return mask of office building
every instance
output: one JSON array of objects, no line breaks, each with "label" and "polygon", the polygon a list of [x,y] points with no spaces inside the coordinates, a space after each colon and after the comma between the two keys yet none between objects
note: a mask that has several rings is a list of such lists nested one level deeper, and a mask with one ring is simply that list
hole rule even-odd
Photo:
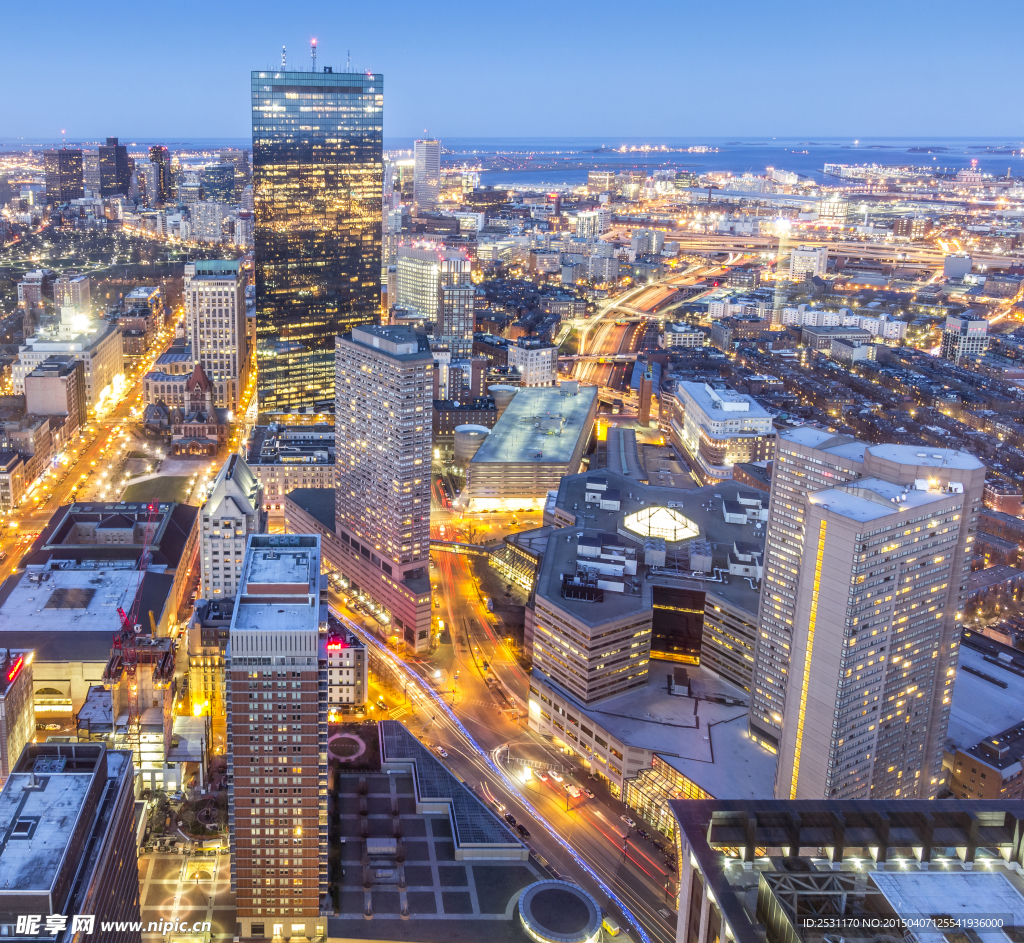
[{"label": "office building", "polygon": [[169,150],[166,146],[154,145],[149,148],[149,162],[154,172],[154,179],[155,185],[154,192],[148,195],[153,203],[171,200],[173,188],[173,174]]},{"label": "office building", "polygon": [[245,277],[239,272],[239,261],[209,260],[186,263],[184,285],[186,331],[191,343],[193,364],[200,364],[213,385],[216,405],[236,412],[245,407],[241,400],[248,378],[250,361],[246,331]]},{"label": "office building", "polygon": [[378,317],[380,292],[383,87],[382,75],[322,72],[252,72],[256,311],[259,351],[259,412],[287,413],[333,399],[335,337]]},{"label": "office building", "polygon": [[327,641],[328,707],[332,720],[340,719],[342,715],[363,710],[368,696],[368,663],[366,646],[334,618],[330,616]]},{"label": "office building", "polygon": [[84,197],[84,183],[82,163],[82,149],[62,148],[44,151],[44,167],[47,202],[51,205],[59,205],[68,203],[72,200]]},{"label": "office building", "polygon": [[[512,510],[543,508],[549,491],[556,490],[562,477],[579,471],[593,431],[598,405],[598,389],[594,386],[580,387],[578,383],[563,381],[558,387],[519,389],[505,407],[498,401],[499,419],[468,465],[466,486],[456,503],[471,510]],[[507,391],[500,391],[502,402]],[[499,391],[490,387],[496,398]]]},{"label": "office building", "polygon": [[589,171],[587,178],[587,190],[590,195],[597,195],[603,193],[610,193],[614,192],[615,186],[615,171]]},{"label": "office building", "polygon": [[659,255],[664,247],[665,233],[659,230],[641,229],[634,229],[631,235],[630,247],[635,256],[652,255]]},{"label": "office building", "polygon": [[323,424],[291,426],[271,424],[254,426],[246,446],[247,464],[262,486],[263,507],[271,524],[283,524],[285,497],[293,490],[300,488],[333,489],[335,478],[335,426]]},{"label": "office building", "polygon": [[441,283],[441,265],[446,253],[433,249],[401,248],[396,251],[395,263],[396,271],[396,287],[394,303],[413,312],[432,327],[437,321]]},{"label": "office building", "polygon": [[663,335],[660,339],[661,345],[666,348],[685,347],[702,347],[706,345],[708,340],[707,334],[695,327],[684,322],[668,322],[665,326]]},{"label": "office building", "polygon": [[475,287],[471,279],[471,263],[468,259],[449,253],[440,262],[440,284],[436,318],[433,330],[434,341],[447,349],[454,358],[466,358],[471,355],[475,328]]},{"label": "office building", "polygon": [[101,195],[101,182],[99,152],[98,148],[83,149],[83,178],[84,188],[87,193],[94,197]]},{"label": "office building", "polygon": [[224,464],[216,477],[201,512],[200,543],[201,576],[199,592],[205,599],[233,598],[238,590],[242,575],[243,555],[247,536],[264,531],[266,518],[262,505],[262,486],[240,455],[232,455]]},{"label": "office building", "polygon": [[0,785],[5,783],[26,745],[30,743],[35,735],[35,720],[32,665],[34,653],[30,650],[6,649],[0,659]]},{"label": "office building", "polygon": [[231,164],[234,168],[234,202],[241,202],[243,190],[251,185],[252,179],[251,169],[248,149],[227,148],[220,151],[220,164]]},{"label": "office building", "polygon": [[948,315],[943,329],[940,354],[944,358],[958,365],[967,357],[982,354],[988,349],[989,341],[988,331],[989,323],[986,319],[969,311],[959,315]]},{"label": "office building", "polygon": [[19,505],[23,497],[27,485],[26,478],[26,463],[20,454],[14,450],[2,450],[0,454],[0,511],[10,511]]},{"label": "office building", "polygon": [[522,387],[534,387],[555,386],[558,381],[558,347],[549,341],[533,337],[523,337],[508,345],[507,367],[519,369]]},{"label": "office building", "polygon": [[864,475],[856,481],[812,493],[804,498],[804,534],[776,788],[778,798],[932,798],[938,793],[971,557],[986,468],[975,458],[955,451],[920,452],[914,446],[872,445],[865,452]]},{"label": "office building", "polygon": [[828,250],[826,246],[815,247],[799,246],[792,250],[790,261],[790,279],[794,281],[801,281],[807,277],[824,277],[827,271]]},{"label": "office building", "polygon": [[83,362],[87,408],[91,411],[103,409],[112,403],[119,385],[123,382],[124,368],[123,342],[120,327],[105,320],[93,320],[76,312],[74,308],[62,308],[59,324],[47,329],[40,329],[20,346],[18,359],[12,366],[12,381],[14,393],[25,393],[25,377],[54,355],[69,355]]},{"label": "office building", "polygon": [[105,145],[99,145],[99,195],[104,196],[121,195],[127,197],[131,186],[131,171],[126,146],[119,143],[117,137],[107,137]]},{"label": "office building", "polygon": [[[971,545],[983,487],[984,467],[971,456],[949,450],[920,450],[910,446],[870,445],[808,426],[779,433],[774,458],[765,553],[765,590],[761,596],[749,722],[751,736],[783,754],[776,789],[788,796],[796,774],[801,796],[828,780],[841,796],[858,785],[837,779],[837,774],[851,770],[875,789],[872,795],[931,795],[948,718],[945,683],[956,662],[955,635],[966,594]],[[928,539],[929,527],[914,523],[916,539],[951,543],[927,572],[902,575],[910,566],[911,549],[890,554],[899,569],[878,577],[878,583],[894,581],[895,597],[914,591],[908,600],[883,599],[879,616],[869,621],[876,635],[867,637],[845,625],[847,620],[865,621],[866,594],[852,594],[842,605],[830,595],[850,582],[834,578],[834,542],[855,526],[844,519],[825,519],[828,513],[876,514],[871,529],[887,534],[898,525],[880,512],[913,503],[922,505],[914,515],[941,521],[947,504],[958,504],[958,521],[931,529],[944,532]],[[871,703],[858,709],[874,714],[865,735],[882,738],[860,756],[863,764],[881,754],[888,762],[886,767],[837,765],[829,742],[814,722],[807,729],[812,748],[809,754],[803,744],[807,699],[822,719],[826,708],[830,738],[833,718],[840,738],[849,733],[851,704],[835,705],[836,694],[820,687],[820,672],[839,667],[840,658],[855,683],[861,648],[871,650],[871,640],[889,649],[884,662],[868,656],[876,665],[869,683],[857,688]],[[894,735],[887,700],[909,685],[922,697],[912,722],[895,731],[914,745],[918,763],[909,772],[915,784],[895,783],[911,757],[889,742]],[[824,521],[826,538],[820,552],[829,554],[831,575],[815,589],[820,534]],[[807,623],[811,601],[821,593],[829,608],[816,611],[812,632],[811,658],[807,657]],[[909,643],[918,651],[907,668],[906,682],[891,667]],[[831,513],[816,496],[830,490],[838,492]],[[922,614],[918,586],[923,586],[931,608]],[[895,487],[908,498],[891,503],[885,495]],[[876,562],[867,557],[843,565],[868,567]],[[873,483],[859,495],[852,492],[867,479]],[[873,545],[877,535],[862,538],[858,544]],[[851,538],[847,549],[853,561],[856,538]],[[816,529],[812,536],[807,523],[813,514]],[[878,552],[872,545],[855,556]],[[850,581],[865,575],[850,572]],[[946,495],[941,488],[960,488]]]},{"label": "office building", "polygon": [[0,795],[0,824],[8,838],[0,850],[0,923],[5,937],[15,940],[85,941],[91,938],[110,943],[139,943],[141,936],[134,793],[131,754],[108,750],[103,744],[83,743],[30,744],[23,750]]},{"label": "office building", "polygon": [[228,204],[235,202],[235,185],[236,169],[234,163],[221,163],[206,165],[201,171],[200,178],[206,200]]},{"label": "office building", "polygon": [[55,355],[44,361],[24,378],[25,402],[26,413],[30,415],[65,417],[64,436],[66,441],[73,437],[86,422],[88,413],[84,363],[71,354]]},{"label": "office building", "polygon": [[316,535],[249,535],[241,583],[231,621],[227,662],[229,822],[232,861],[231,881],[242,938],[325,939],[327,918],[321,915],[320,898],[328,892],[326,635],[327,613],[321,600],[320,541]]},{"label": "office building", "polygon": [[[819,943],[833,937],[828,927],[841,926],[843,939],[865,943],[882,935],[877,928],[896,928],[895,938],[940,943],[960,933],[947,928],[963,926],[964,920],[989,919],[1006,926],[1024,923],[1024,882],[1021,877],[1022,850],[1018,835],[1024,824],[1024,803],[991,801],[891,802],[738,800],[693,802],[684,797],[671,801],[678,858],[678,939],[691,943],[788,941],[792,943]],[[994,932],[981,931],[980,938],[999,939]]]},{"label": "office building", "polygon": [[427,651],[430,641],[430,595],[428,574],[430,510],[431,412],[434,363],[427,339],[406,327],[359,327],[337,340],[336,409],[336,531],[343,548],[337,567],[353,586],[386,610],[410,651]]},{"label": "office building", "polygon": [[669,419],[669,434],[675,447],[689,456],[696,474],[705,484],[731,478],[733,465],[738,462],[770,460],[772,456],[773,430],[771,414],[748,394],[741,394],[720,385],[714,387],[706,383],[680,381],[675,384],[674,395],[664,397]]},{"label": "office building", "polygon": [[441,183],[440,160],[441,143],[436,140],[416,140],[414,146],[413,189],[413,199],[414,209],[419,212],[435,209],[438,202]]},{"label": "office building", "polygon": [[91,315],[91,281],[88,275],[77,275],[73,273],[63,273],[54,282],[54,302],[56,308],[72,307],[80,314]]}]

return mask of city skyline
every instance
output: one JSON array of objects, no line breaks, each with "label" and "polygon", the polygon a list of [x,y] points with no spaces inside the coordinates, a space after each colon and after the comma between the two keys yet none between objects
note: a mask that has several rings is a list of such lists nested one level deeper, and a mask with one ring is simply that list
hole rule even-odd
[{"label": "city skyline", "polygon": [[[189,11],[159,26],[169,49],[186,42],[203,68],[176,71],[174,82],[155,89],[149,83],[120,83],[122,65],[116,57],[74,61],[74,76],[58,57],[41,73],[34,48],[11,40],[5,51],[12,78],[0,125],[9,136],[45,136],[48,140],[94,138],[123,128],[122,137],[246,135],[248,97],[245,78],[250,68],[275,68],[286,45],[290,68],[310,68],[309,40],[318,38],[318,63],[342,71],[351,50],[353,70],[384,73],[389,87],[387,136],[517,136],[562,134],[639,136],[665,133],[871,136],[938,134],[955,122],[961,135],[1008,135],[1014,130],[1000,89],[1013,87],[1012,31],[962,30],[957,37],[957,70],[937,71],[932,50],[947,40],[948,17],[960,15],[955,4],[864,5],[855,19],[834,11],[824,18],[809,3],[791,1],[769,17],[754,3],[741,3],[716,16],[691,5],[657,4],[630,30],[608,30],[616,14],[610,3],[568,4],[554,20],[548,7],[528,3],[515,14],[533,41],[505,49],[491,42],[503,29],[502,15],[459,3],[441,28],[425,10],[404,2],[391,6],[394,30],[380,30],[378,10],[357,8],[342,15],[313,4],[299,4],[282,23],[267,4],[258,3],[242,22],[230,8],[201,8],[205,30],[193,30]],[[577,97],[567,115],[561,96],[512,95],[494,108],[510,69],[537,76],[548,88],[571,87],[580,77],[577,57],[565,55],[564,30],[571,30],[573,48],[596,53],[587,95]],[[471,80],[450,82],[438,69],[434,42],[452,50],[488,47],[488,68],[474,68]],[[97,21],[75,5],[60,3],[62,22],[82,43],[99,42],[108,21]],[[838,36],[848,56],[851,88],[843,94],[842,107],[827,110],[834,97],[835,46],[823,36]],[[1009,3],[991,0],[973,8],[979,22],[997,22],[1014,11]],[[31,27],[28,8],[10,10],[7,35],[12,40]],[[712,44],[695,65],[689,42],[699,37],[721,37],[721,48]],[[960,77],[983,71],[991,93],[982,97]],[[641,83],[627,69],[630,62],[644,62]],[[596,52],[614,38],[612,60]],[[395,41],[395,33],[418,37],[416,44]],[[861,49],[886,68],[869,68]],[[118,90],[108,97],[96,92],[105,87]],[[664,55],[650,55],[658,43]]]}]

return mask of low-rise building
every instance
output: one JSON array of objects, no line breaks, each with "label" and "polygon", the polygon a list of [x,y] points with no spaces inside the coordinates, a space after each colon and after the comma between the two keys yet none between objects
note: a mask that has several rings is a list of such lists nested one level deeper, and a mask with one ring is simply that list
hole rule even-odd
[{"label": "low-rise building", "polygon": [[802,343],[817,352],[828,354],[834,341],[839,340],[844,340],[862,344],[869,344],[873,336],[869,330],[857,327],[847,327],[840,325],[822,327],[810,326],[803,327],[801,337]]},{"label": "low-rise building", "polygon": [[284,502],[288,493],[297,488],[333,488],[335,468],[335,428],[329,425],[289,426],[272,424],[254,426],[246,448],[248,466],[259,480],[263,490],[263,507],[270,521],[276,524],[284,522]]},{"label": "low-rise building", "polygon": [[522,387],[548,387],[557,385],[558,347],[552,343],[539,338],[521,337],[514,343],[509,344],[507,354],[507,366],[520,370]]},{"label": "low-rise building", "polygon": [[366,646],[331,615],[328,620],[327,657],[328,710],[332,720],[337,720],[341,715],[363,711],[368,695],[368,663]]},{"label": "low-rise building", "polygon": [[704,347],[708,341],[708,337],[706,333],[691,325],[684,322],[670,322],[665,325],[664,332],[660,338],[661,346],[667,349],[682,347]]},{"label": "low-rise building", "polygon": [[0,660],[0,785],[5,783],[26,745],[32,742],[35,735],[35,716],[33,690],[33,651],[7,648]]}]

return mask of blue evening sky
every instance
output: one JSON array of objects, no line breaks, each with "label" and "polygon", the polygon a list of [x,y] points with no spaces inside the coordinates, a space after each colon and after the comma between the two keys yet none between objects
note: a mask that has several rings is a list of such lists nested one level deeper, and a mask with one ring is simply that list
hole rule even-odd
[{"label": "blue evening sky", "polygon": [[120,0],[49,0],[44,4],[15,0],[4,5],[0,43],[0,138],[26,137],[89,140],[110,134],[129,140],[242,137],[250,135],[249,71],[278,64],[284,43],[292,66],[309,67],[309,38],[319,40],[318,64],[343,69],[348,48],[355,68],[383,72],[385,79],[385,136],[496,137],[576,135],[645,138],[714,135],[973,136],[1021,137],[1020,84],[1021,6],[1006,0],[861,0],[856,4],[798,0],[729,0],[725,2],[573,0],[330,2],[260,0],[154,3]]}]

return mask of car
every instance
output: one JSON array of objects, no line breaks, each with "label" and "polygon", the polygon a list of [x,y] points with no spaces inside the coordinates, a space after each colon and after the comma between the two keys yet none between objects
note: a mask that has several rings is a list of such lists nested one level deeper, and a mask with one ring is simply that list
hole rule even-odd
[{"label": "car", "polygon": [[574,798],[578,798],[581,794],[581,789],[574,784],[569,783],[565,785],[565,789],[568,795]]},{"label": "car", "polygon": [[584,787],[582,791],[589,798],[595,798],[595,793],[590,789]]},{"label": "car", "polygon": [[530,833],[523,824],[517,824],[516,828],[520,835],[524,838],[530,838]]},{"label": "car", "polygon": [[645,829],[641,827],[637,827],[635,830],[642,838],[646,839],[650,839],[650,834]]},{"label": "car", "polygon": [[542,771],[539,771],[533,775],[542,782],[547,782],[549,777],[548,778],[548,774]]},{"label": "car", "polygon": [[664,852],[664,844],[657,840],[653,840],[652,845],[660,852]]},{"label": "car", "polygon": [[666,868],[672,872],[676,872],[677,868],[675,862],[671,860],[666,860]]},{"label": "car", "polygon": [[449,755],[447,751],[442,748],[439,744],[436,748],[436,752],[443,758],[447,758]]},{"label": "car", "polygon": [[60,730],[61,728],[59,724],[53,723],[46,724],[44,729],[49,730]]},{"label": "car", "polygon": [[619,815],[620,820],[629,826],[635,828],[636,826],[636,822],[626,814]]},{"label": "car", "polygon": [[551,779],[555,781],[560,783],[564,781],[564,777],[559,773],[552,769],[549,769],[547,772]]},{"label": "car", "polygon": [[515,817],[510,813],[506,812],[504,816],[505,821],[510,825],[514,827],[517,825]]}]

